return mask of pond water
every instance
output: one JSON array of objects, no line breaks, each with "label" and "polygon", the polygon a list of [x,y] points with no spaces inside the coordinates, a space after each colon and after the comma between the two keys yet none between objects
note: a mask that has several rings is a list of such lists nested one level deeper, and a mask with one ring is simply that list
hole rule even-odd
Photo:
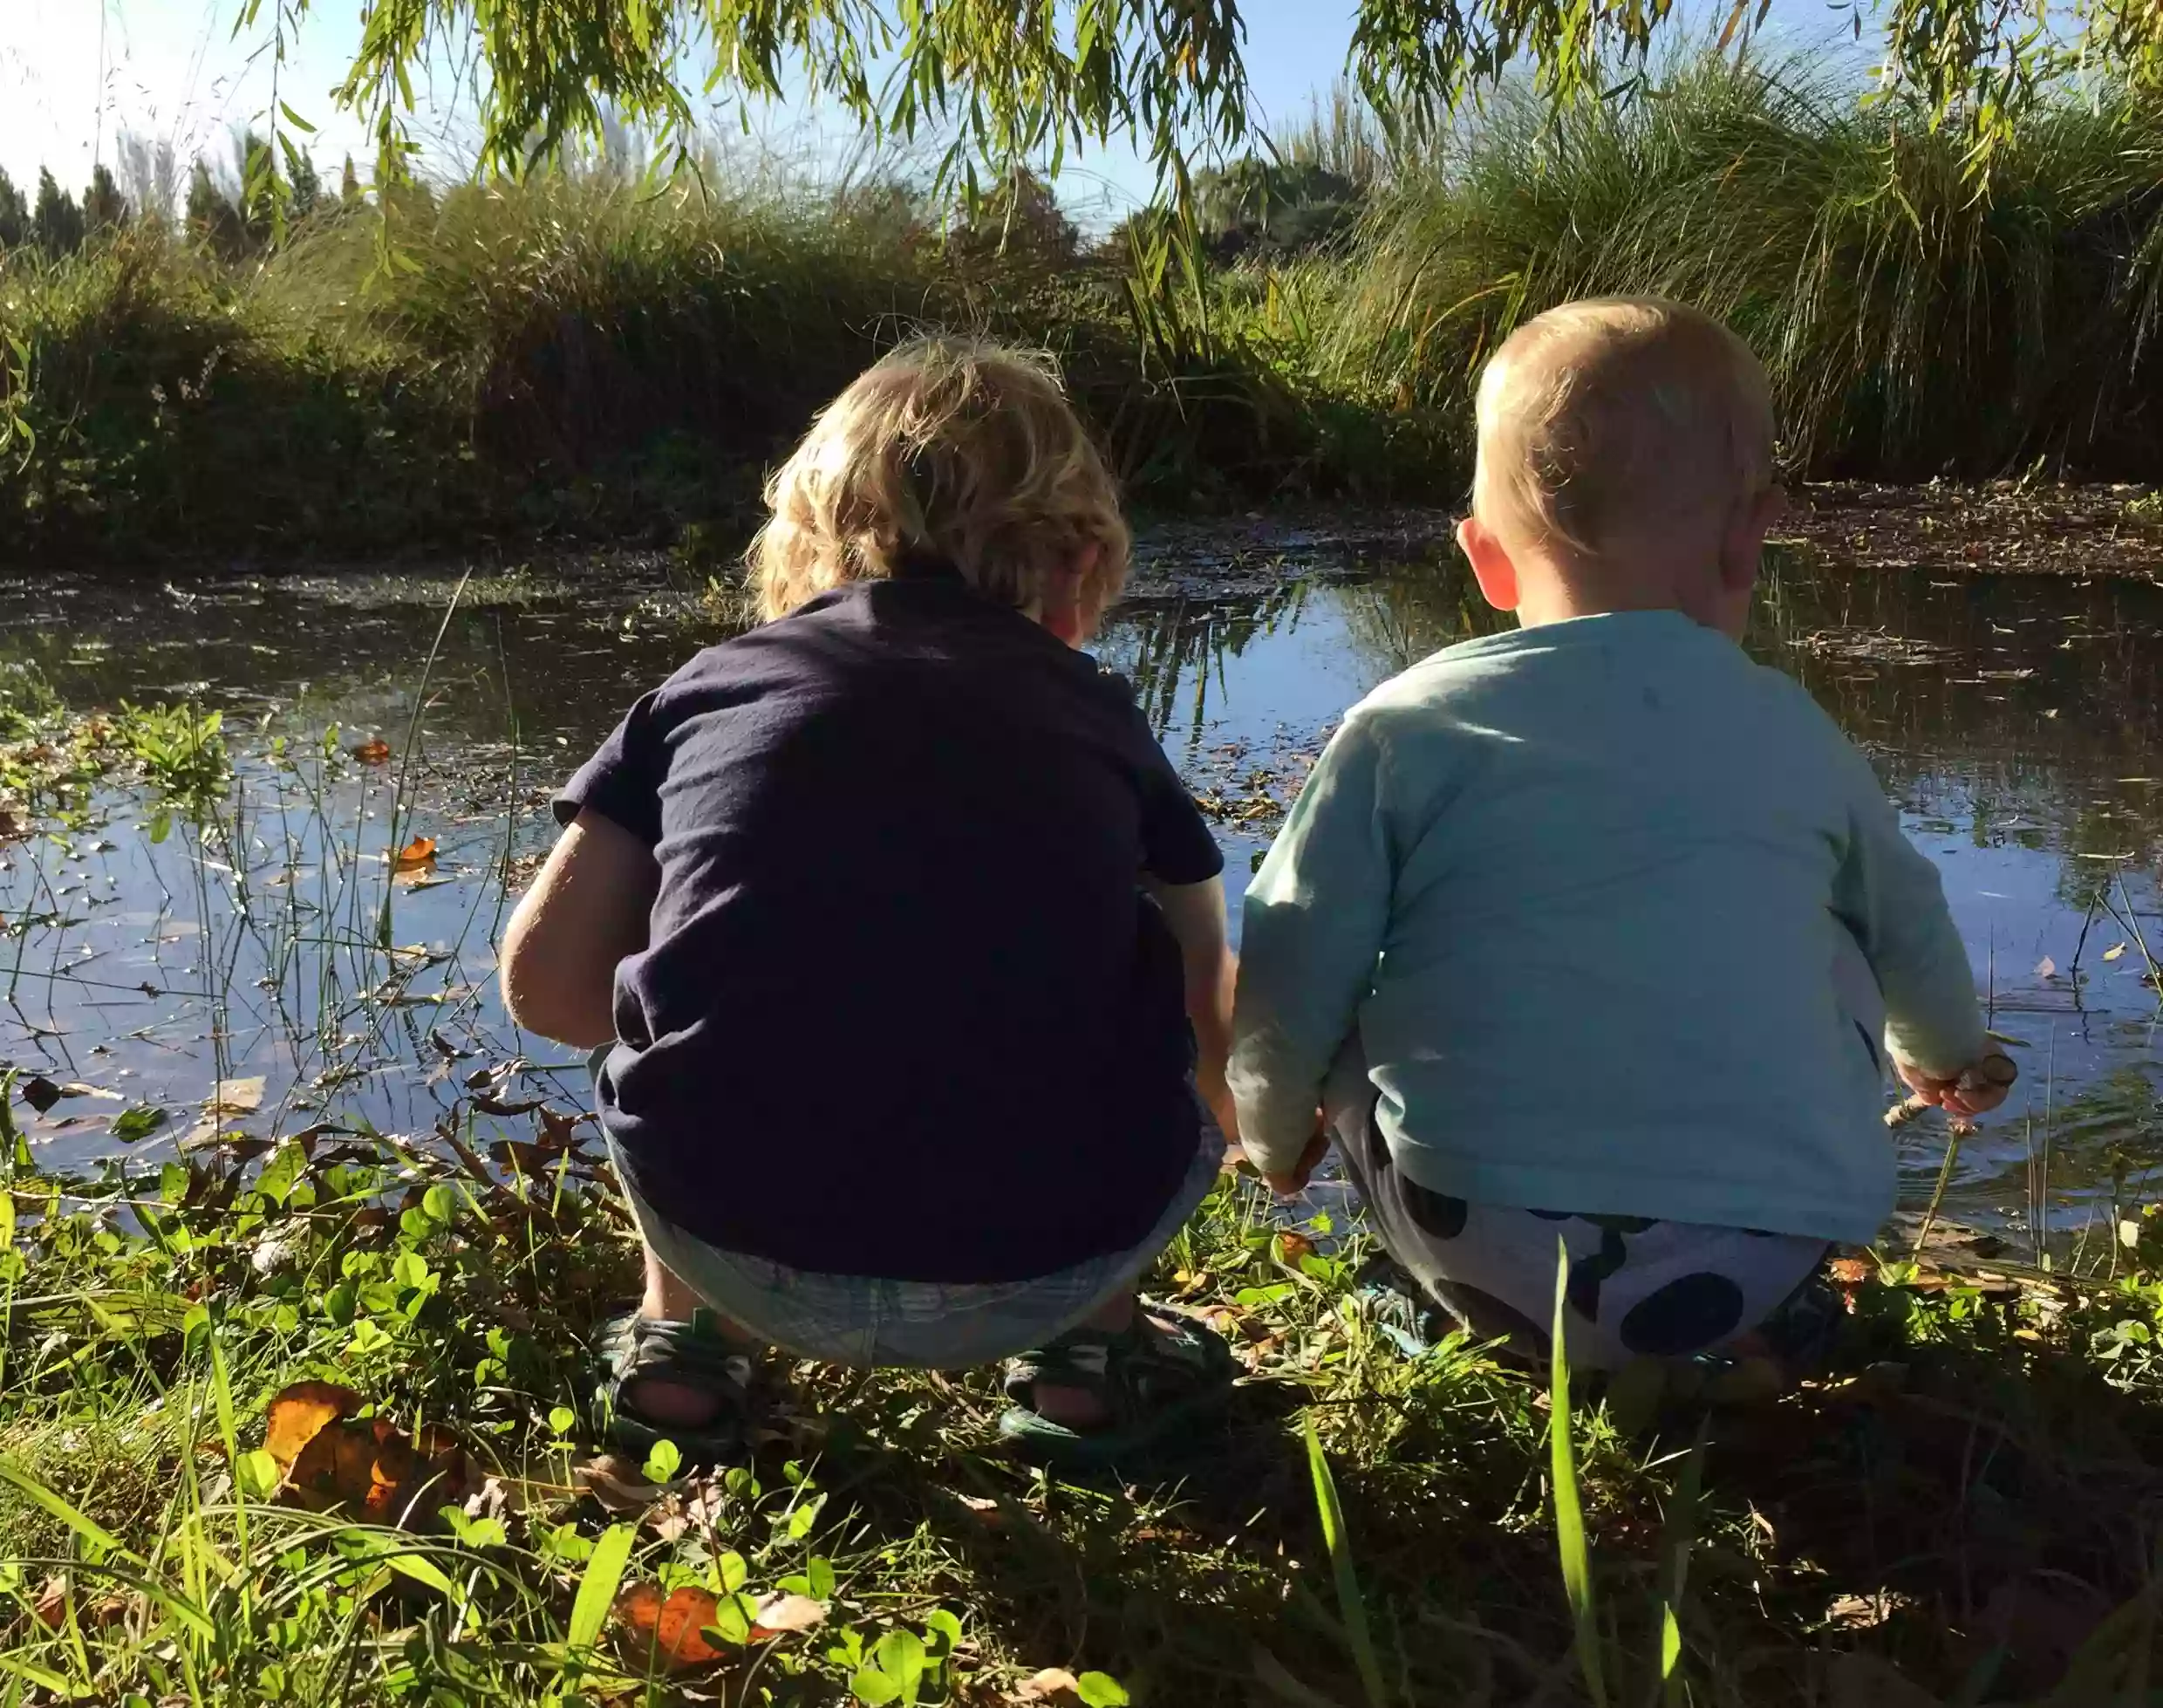
[{"label": "pond water", "polygon": [[[14,1113],[44,1167],[146,1171],[240,1132],[242,1150],[305,1129],[522,1137],[538,1100],[581,1107],[583,1077],[566,1050],[517,1034],[502,1015],[491,977],[507,895],[549,840],[546,797],[637,695],[722,630],[660,567],[618,564],[485,577],[424,572],[271,579],[0,578],[0,691],[34,680],[77,708],[183,701],[221,714],[234,780],[207,810],[163,806],[153,784],[104,785],[37,837],[0,844],[0,1062],[68,1094]],[[2023,1079],[2014,1100],[1958,1149],[1946,1212],[2002,1231],[2010,1249],[2108,1252],[2118,1207],[2148,1202],[2163,1150],[2149,949],[2163,956],[2155,888],[2163,823],[2163,590],[2128,581],[1856,574],[1786,561],[1768,575],[1751,646],[1799,677],[1872,755],[1917,841],[1936,862]],[[1325,540],[1200,574],[1163,564],[1111,623],[1100,651],[1132,678],[1162,737],[1218,823],[1236,892],[1337,714],[1368,688],[1436,647],[1495,625],[1454,563],[1439,552],[1359,562]],[[1934,1114],[1897,1134],[1910,1201],[1931,1198],[1948,1137]],[[425,838],[433,858],[399,872],[390,855]]]}]

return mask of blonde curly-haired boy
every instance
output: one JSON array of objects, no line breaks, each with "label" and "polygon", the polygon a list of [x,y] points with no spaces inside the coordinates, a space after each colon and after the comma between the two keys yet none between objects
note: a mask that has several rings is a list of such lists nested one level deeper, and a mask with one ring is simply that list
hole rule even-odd
[{"label": "blonde curly-haired boy", "polygon": [[981,344],[935,338],[896,350],[830,404],[768,487],[770,516],[748,555],[762,624],[699,655],[636,705],[556,802],[564,833],[508,930],[502,980],[513,1015],[533,1030],[595,1050],[597,1110],[645,1241],[645,1295],[607,1337],[613,1438],[634,1451],[665,1436],[692,1457],[718,1459],[739,1446],[753,1345],[851,1365],[966,1366],[1009,1357],[1007,1435],[1047,1456],[1085,1460],[1137,1453],[1224,1397],[1232,1362],[1214,1336],[1136,1307],[1136,1283],[1218,1176],[1231,974],[1215,843],[1123,685],[1080,650],[1124,583],[1130,548],[1114,482],[1044,359]]}]

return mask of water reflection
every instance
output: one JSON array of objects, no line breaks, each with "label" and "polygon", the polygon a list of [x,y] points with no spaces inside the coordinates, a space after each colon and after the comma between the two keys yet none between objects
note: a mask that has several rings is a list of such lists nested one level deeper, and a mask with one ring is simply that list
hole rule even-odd
[{"label": "water reflection", "polygon": [[[581,1094],[566,1053],[517,1035],[496,1006],[491,979],[504,879],[546,844],[545,796],[638,695],[715,634],[655,574],[622,569],[570,581],[521,574],[474,581],[441,636],[417,744],[406,740],[419,681],[455,578],[430,573],[186,586],[88,577],[0,584],[0,661],[27,665],[73,705],[192,696],[227,712],[242,785],[209,820],[152,840],[149,803],[123,791],[63,837],[0,851],[0,1061],[107,1094],[65,1098],[31,1127],[42,1156],[77,1164],[115,1151],[111,1117],[138,1103],[167,1109],[168,1123],[130,1154],[155,1160],[198,1124],[215,1082],[264,1078],[262,1112],[230,1122],[261,1137],[329,1121],[425,1134],[488,1069],[529,1061],[487,1083],[515,1103],[513,1083],[563,1067],[562,1096]],[[2163,1146],[2146,949],[2163,953],[2155,879],[2163,833],[2163,591],[2126,582],[1853,577],[1784,562],[1768,577],[1751,646],[1800,679],[1869,751],[1918,841],[1939,864],[2001,1030],[2020,1040],[2024,1098],[1962,1148],[1953,1201],[1960,1213],[2064,1240],[2152,1191]],[[1114,620],[1101,651],[1132,679],[1153,726],[1217,815],[1236,891],[1342,707],[1437,647],[1499,627],[1453,557],[1438,555],[1354,579],[1311,578],[1232,598],[1138,599]],[[396,884],[386,859],[399,813],[441,844],[433,880]],[[1914,1193],[1934,1180],[1945,1134],[1927,1119],[1898,1138]],[[391,767],[358,765],[346,749],[380,735],[398,750]]]}]

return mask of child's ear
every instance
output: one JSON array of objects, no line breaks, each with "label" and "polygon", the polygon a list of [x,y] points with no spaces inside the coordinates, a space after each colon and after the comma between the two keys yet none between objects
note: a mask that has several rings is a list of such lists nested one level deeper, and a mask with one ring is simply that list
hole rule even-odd
[{"label": "child's ear", "polygon": [[1721,575],[1723,584],[1732,591],[1745,591],[1754,584],[1760,571],[1762,553],[1767,535],[1786,512],[1787,502],[1784,489],[1776,485],[1750,495],[1732,509],[1721,550]]},{"label": "child's ear", "polygon": [[1498,611],[1516,611],[1522,598],[1516,568],[1497,536],[1474,516],[1468,516],[1457,525],[1456,540],[1470,562],[1483,597]]}]

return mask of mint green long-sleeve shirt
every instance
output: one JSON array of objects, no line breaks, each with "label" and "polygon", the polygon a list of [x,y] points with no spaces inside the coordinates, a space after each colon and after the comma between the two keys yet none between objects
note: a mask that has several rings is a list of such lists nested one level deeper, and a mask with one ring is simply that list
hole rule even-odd
[{"label": "mint green long-sleeve shirt", "polygon": [[1859,1242],[1873,1237],[1893,1205],[1896,1167],[1881,1120],[1885,1082],[1874,1002],[1844,999],[1837,969],[1859,949],[1882,995],[1886,1043],[1902,1061],[1950,1076],[1984,1048],[1972,973],[1933,865],[1907,843],[1869,764],[1800,686],[1676,611],[1594,616],[1482,639],[1445,649],[1386,684],[1354,708],[1321,758],[1246,896],[1231,1075],[1246,1151],[1266,1171],[1288,1168],[1306,1144],[1333,1061],[1356,1041],[1395,1165],[1422,1185],[1477,1202],[1572,1212],[1651,1216]]}]

